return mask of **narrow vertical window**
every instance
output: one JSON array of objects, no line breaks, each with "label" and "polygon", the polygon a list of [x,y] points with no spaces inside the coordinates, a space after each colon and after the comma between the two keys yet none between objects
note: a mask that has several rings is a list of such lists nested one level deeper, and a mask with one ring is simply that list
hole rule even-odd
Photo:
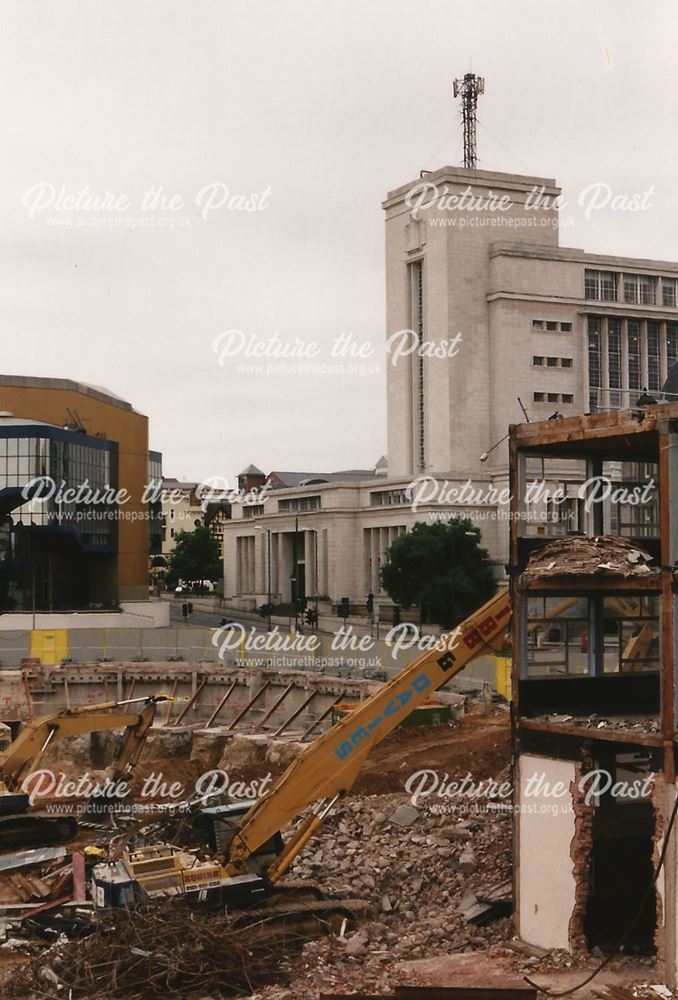
[{"label": "narrow vertical window", "polygon": [[608,363],[609,407],[618,408],[621,404],[621,395],[620,391],[622,384],[621,341],[621,326],[619,320],[610,318],[608,322]]},{"label": "narrow vertical window", "polygon": [[600,321],[599,317],[590,316],[588,320],[588,357],[589,379],[589,406],[592,412],[599,407],[601,380],[601,344]]},{"label": "narrow vertical window", "polygon": [[660,363],[659,332],[659,323],[650,321],[647,325],[647,342],[648,364],[648,390],[658,391],[660,388]]},{"label": "narrow vertical window", "polygon": [[666,342],[667,356],[667,374],[678,361],[678,324],[674,323],[667,323],[667,338]]},{"label": "narrow vertical window", "polygon": [[417,467],[422,471],[426,466],[426,409],[424,371],[424,357],[421,349],[424,339],[423,261],[419,260],[410,264],[411,292],[411,311],[412,329],[416,337],[417,348],[413,354],[414,449],[414,457]]},{"label": "narrow vertical window", "polygon": [[678,304],[677,291],[677,284],[676,279],[666,278],[662,278],[662,302],[663,306],[674,307]]},{"label": "narrow vertical window", "polygon": [[628,320],[628,386],[630,390],[637,390],[641,388],[641,357],[640,334],[640,323],[636,320]]}]

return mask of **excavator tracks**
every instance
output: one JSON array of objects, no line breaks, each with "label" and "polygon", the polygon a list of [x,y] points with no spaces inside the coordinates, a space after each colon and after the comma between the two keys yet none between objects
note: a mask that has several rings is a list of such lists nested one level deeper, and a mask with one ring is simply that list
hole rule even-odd
[{"label": "excavator tracks", "polygon": [[233,918],[233,926],[238,929],[246,928],[257,937],[279,937],[282,933],[286,936],[315,937],[331,933],[338,934],[354,928],[359,920],[369,915],[372,909],[371,901],[361,899],[319,899],[296,902],[273,896],[265,906],[238,912]]},{"label": "excavator tracks", "polygon": [[77,818],[73,816],[43,816],[31,814],[20,814],[0,817],[0,849],[9,850],[48,846],[64,843],[69,841],[77,834],[78,826]]}]

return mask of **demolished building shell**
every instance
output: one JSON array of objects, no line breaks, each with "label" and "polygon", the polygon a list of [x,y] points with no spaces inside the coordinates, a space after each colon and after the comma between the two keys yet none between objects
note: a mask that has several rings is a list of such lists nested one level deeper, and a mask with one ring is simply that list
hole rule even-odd
[{"label": "demolished building shell", "polygon": [[677,854],[673,835],[654,890],[651,882],[660,856],[663,836],[676,799],[676,635],[678,535],[678,404],[660,404],[642,410],[613,412],[513,426],[510,433],[511,518],[510,577],[512,605],[515,795],[514,841],[516,931],[527,942],[546,948],[565,948],[575,953],[594,948],[611,949],[641,910],[624,947],[647,955],[655,952],[670,985],[678,979]]}]

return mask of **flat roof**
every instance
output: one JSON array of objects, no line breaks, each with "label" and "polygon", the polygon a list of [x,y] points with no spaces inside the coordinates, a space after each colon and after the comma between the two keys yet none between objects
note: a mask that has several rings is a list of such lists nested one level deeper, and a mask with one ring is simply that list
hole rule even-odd
[{"label": "flat roof", "polygon": [[[624,270],[629,264],[636,270],[652,272],[663,271],[674,273],[678,272],[678,263],[667,261],[643,258],[626,257],[587,252],[579,248],[562,247],[539,244],[504,242],[496,242],[491,245],[489,257],[512,256],[548,260],[570,261],[608,269],[618,268]],[[590,300],[596,302],[602,300]]]},{"label": "flat roof", "polygon": [[0,387],[19,387],[61,390],[77,392],[100,400],[127,410],[133,410],[132,405],[106,388],[70,379],[33,376],[26,376],[4,375],[0,374]]},{"label": "flat roof", "polygon": [[526,191],[536,187],[545,189],[542,193],[552,196],[560,194],[561,190],[557,185],[555,179],[537,176],[473,169],[457,166],[446,165],[435,170],[421,172],[421,176],[388,192],[382,204],[384,208],[399,201],[415,186],[429,182],[433,183],[446,179],[480,187],[493,187],[505,190]]},{"label": "flat roof", "polygon": [[57,427],[61,428],[62,425],[57,425],[42,421],[29,418],[24,418],[16,417],[12,414],[8,414],[6,412],[0,412],[0,433],[3,428],[22,426],[36,426],[53,428]]}]

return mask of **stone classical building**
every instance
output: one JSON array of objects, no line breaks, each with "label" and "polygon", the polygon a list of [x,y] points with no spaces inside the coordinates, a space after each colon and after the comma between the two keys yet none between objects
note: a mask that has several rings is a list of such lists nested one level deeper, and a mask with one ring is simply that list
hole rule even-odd
[{"label": "stone classical building", "polygon": [[[224,533],[225,596],[237,602],[261,600],[268,591],[268,531],[271,535],[271,592],[289,600],[294,561],[304,562],[304,593],[338,600],[342,595],[363,603],[371,590],[380,600],[379,569],[391,540],[418,520],[463,515],[476,519],[499,579],[503,577],[508,548],[508,447],[503,441],[512,423],[632,406],[645,389],[656,398],[678,354],[678,263],[599,255],[559,246],[559,189],[552,179],[446,167],[389,193],[385,201],[387,311],[385,353],[388,378],[388,474],[360,482],[299,484],[271,490],[263,504],[235,509]],[[542,509],[543,533],[559,532]],[[413,506],[411,485],[420,502]]]}]

